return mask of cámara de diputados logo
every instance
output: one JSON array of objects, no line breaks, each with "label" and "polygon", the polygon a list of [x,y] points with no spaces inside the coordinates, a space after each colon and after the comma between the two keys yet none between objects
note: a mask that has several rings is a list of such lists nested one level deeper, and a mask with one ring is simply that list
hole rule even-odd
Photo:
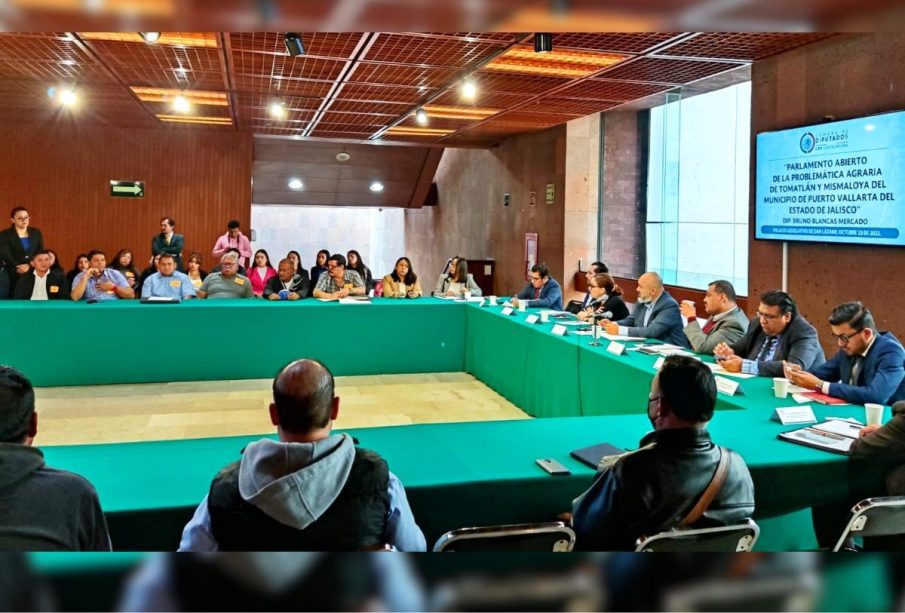
[{"label": "c\u00e1mara de diputados logo", "polygon": [[803,153],[809,153],[813,151],[816,145],[816,139],[814,135],[810,132],[805,132],[802,136],[800,140],[800,148]]}]

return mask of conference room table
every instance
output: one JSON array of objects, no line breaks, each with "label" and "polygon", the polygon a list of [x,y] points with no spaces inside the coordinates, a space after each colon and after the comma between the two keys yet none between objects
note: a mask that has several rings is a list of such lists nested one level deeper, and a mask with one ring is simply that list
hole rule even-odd
[{"label": "conference room table", "polygon": [[[606,352],[608,341],[595,348],[571,326],[565,337],[551,334],[554,323],[526,323],[527,313],[503,314],[502,308],[427,298],[416,300],[375,299],[371,305],[343,305],[313,301],[270,303],[259,300],[215,300],[159,305],[124,302],[88,305],[81,303],[0,303],[0,316],[23,331],[21,343],[10,333],[0,350],[0,362],[18,366],[40,386],[269,377],[284,363],[299,356],[320,358],[338,375],[467,371],[538,420],[370,428],[352,431],[362,444],[381,453],[408,489],[413,509],[431,543],[444,532],[461,526],[546,520],[569,508],[572,499],[588,486],[594,471],[569,457],[569,451],[604,441],[630,450],[648,430],[646,401],[656,357],[630,350],[619,356]],[[84,474],[97,486],[118,549],[173,549],[181,531],[218,469],[236,458],[253,436],[156,442],[47,447],[48,463]],[[710,427],[714,440],[741,453],[751,469],[756,489],[756,518],[763,528],[760,550],[781,550],[814,547],[808,507],[844,497],[849,477],[846,457],[780,441],[776,434],[793,428],[769,420],[774,408],[795,403],[774,398],[769,378],[739,379],[739,394],[718,396],[717,411]],[[572,470],[571,477],[550,477],[533,462],[540,457],[554,457]],[[863,420],[863,407],[813,407],[817,416],[852,416]]]}]

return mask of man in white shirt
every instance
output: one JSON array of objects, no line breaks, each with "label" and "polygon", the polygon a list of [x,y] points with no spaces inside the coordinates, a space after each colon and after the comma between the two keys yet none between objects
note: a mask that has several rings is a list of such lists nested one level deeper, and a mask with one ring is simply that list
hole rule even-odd
[{"label": "man in white shirt", "polygon": [[23,300],[53,300],[69,298],[69,284],[64,274],[59,272],[50,270],[51,262],[51,255],[46,251],[40,251],[35,254],[30,263],[33,269],[33,273],[22,277],[15,287],[13,298]]}]

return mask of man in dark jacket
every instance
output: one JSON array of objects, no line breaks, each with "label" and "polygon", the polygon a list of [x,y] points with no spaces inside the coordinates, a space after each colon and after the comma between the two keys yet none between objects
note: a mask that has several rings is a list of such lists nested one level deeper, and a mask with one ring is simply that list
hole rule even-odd
[{"label": "man in dark jacket", "polygon": [[600,324],[608,334],[655,339],[682,347],[690,347],[689,342],[684,332],[684,325],[677,302],[665,289],[662,278],[657,272],[647,272],[638,277],[637,304],[632,314],[627,318],[617,321],[602,320]]},{"label": "man in dark jacket", "polygon": [[402,485],[376,453],[356,448],[348,434],[331,434],[332,423],[338,415],[339,398],[334,395],[334,378],[325,365],[313,360],[298,360],[284,367],[273,381],[273,402],[269,408],[271,420],[278,430],[279,441],[265,438],[246,446],[240,461],[227,466],[214,478],[208,494],[183,532],[180,551],[344,551],[377,548],[388,545],[404,551],[425,551],[427,542],[413,517]]},{"label": "man in dark jacket", "polygon": [[807,370],[823,364],[825,359],[816,330],[797,310],[796,304],[788,293],[773,289],[761,295],[758,309],[744,337],[732,344],[720,343],[713,352],[725,370],[769,377],[784,377],[783,361]]},{"label": "man in dark jacket", "polygon": [[263,297],[269,300],[298,300],[308,296],[309,286],[308,272],[300,268],[298,274],[294,273],[294,266],[291,260],[285,258],[278,263],[278,275],[269,280],[263,292]]},{"label": "man in dark jacket", "polygon": [[46,251],[37,252],[31,262],[32,274],[23,275],[15,287],[13,298],[20,300],[66,300],[70,298],[69,284],[64,273],[50,269],[50,254]]},{"label": "man in dark jacket", "polygon": [[573,502],[572,524],[577,536],[576,548],[583,550],[631,550],[640,536],[653,534],[679,525],[701,498],[714,476],[723,453],[728,453],[729,466],[725,480],[710,504],[693,527],[707,527],[733,524],[751,517],[754,511],[754,486],[742,456],[713,444],[706,427],[713,414],[716,401],[716,384],[710,369],[699,361],[687,356],[669,356],[652,382],[647,414],[655,430],[641,439],[638,450],[621,455],[596,475],[591,487]]},{"label": "man in dark jacket", "polygon": [[109,551],[111,547],[106,524],[95,488],[81,476],[45,466],[43,453],[32,445],[37,432],[37,416],[32,385],[21,372],[8,366],[0,366],[0,482],[0,550],[38,551],[57,550],[88,550]]}]

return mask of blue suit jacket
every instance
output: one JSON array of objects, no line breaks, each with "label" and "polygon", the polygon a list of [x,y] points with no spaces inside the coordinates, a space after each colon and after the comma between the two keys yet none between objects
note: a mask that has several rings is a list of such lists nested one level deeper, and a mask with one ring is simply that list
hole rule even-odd
[{"label": "blue suit jacket", "polygon": [[868,354],[863,361],[856,386],[848,384],[851,374],[853,358],[841,350],[830,360],[811,371],[815,376],[830,383],[829,394],[855,404],[873,403],[888,404],[905,399],[905,350],[896,337],[889,332],[882,332],[877,337]]},{"label": "blue suit jacket", "polygon": [[539,299],[534,299],[534,287],[529,282],[523,290],[516,295],[517,300],[528,300],[528,306],[532,308],[544,308],[563,311],[562,292],[560,286],[552,277],[549,277],[547,283],[542,287]]},{"label": "blue suit jacket", "polygon": [[628,335],[655,339],[686,348],[690,347],[689,342],[684,332],[684,323],[677,302],[670,296],[668,292],[664,291],[655,303],[647,326],[643,326],[646,310],[650,308],[649,304],[638,303],[632,315],[615,323],[628,328]]}]

